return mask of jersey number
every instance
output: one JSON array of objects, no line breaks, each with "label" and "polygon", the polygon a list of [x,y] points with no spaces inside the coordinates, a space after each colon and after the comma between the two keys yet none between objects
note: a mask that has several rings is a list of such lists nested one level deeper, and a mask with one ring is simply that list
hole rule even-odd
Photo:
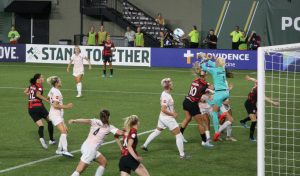
[{"label": "jersey number", "polygon": [[100,129],[101,128],[99,128],[95,130],[93,134],[93,135],[97,135]]},{"label": "jersey number", "polygon": [[34,90],[30,90],[29,94],[29,98],[30,100],[34,100],[35,98],[34,94],[35,94]]},{"label": "jersey number", "polygon": [[194,96],[196,95],[197,91],[197,87],[191,87],[189,94],[189,95]]}]

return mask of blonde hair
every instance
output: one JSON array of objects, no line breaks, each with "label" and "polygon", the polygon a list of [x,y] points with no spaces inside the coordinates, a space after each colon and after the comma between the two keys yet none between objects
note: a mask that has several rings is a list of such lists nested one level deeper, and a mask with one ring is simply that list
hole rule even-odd
[{"label": "blonde hair", "polygon": [[171,78],[165,78],[161,80],[161,86],[164,87],[171,85],[172,85],[172,81]]},{"label": "blonde hair", "polygon": [[137,124],[139,120],[137,115],[131,115],[127,117],[123,120],[125,120],[124,123],[124,129],[127,131],[125,132],[129,132],[132,127],[133,126]]},{"label": "blonde hair", "polygon": [[204,76],[205,74],[204,70],[203,72],[200,66],[200,63],[198,62],[194,62],[193,65],[192,70],[193,74],[200,77],[200,76]]},{"label": "blonde hair", "polygon": [[225,67],[225,59],[220,57],[216,59],[216,63],[218,66]]},{"label": "blonde hair", "polygon": [[57,76],[52,76],[47,78],[47,82],[50,86],[55,87],[55,84],[60,81],[60,78]]}]

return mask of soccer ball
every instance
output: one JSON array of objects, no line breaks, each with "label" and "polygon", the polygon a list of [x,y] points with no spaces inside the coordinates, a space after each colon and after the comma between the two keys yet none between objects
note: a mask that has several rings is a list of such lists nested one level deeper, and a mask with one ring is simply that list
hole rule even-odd
[{"label": "soccer ball", "polygon": [[176,39],[178,39],[184,36],[185,34],[183,30],[179,28],[176,28],[173,32],[175,40]]},{"label": "soccer ball", "polygon": [[111,52],[115,52],[116,50],[116,48],[111,48]]}]

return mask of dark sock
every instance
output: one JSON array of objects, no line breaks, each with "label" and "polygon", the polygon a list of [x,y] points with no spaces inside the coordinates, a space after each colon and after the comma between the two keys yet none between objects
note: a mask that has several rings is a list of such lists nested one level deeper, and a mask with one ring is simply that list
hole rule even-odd
[{"label": "dark sock", "polygon": [[255,128],[257,123],[258,122],[252,122],[250,128],[250,138],[252,138],[253,140],[254,136]]},{"label": "dark sock", "polygon": [[38,131],[38,132],[40,138],[44,138],[44,132],[43,134],[44,130],[44,126],[39,126]]},{"label": "dark sock", "polygon": [[106,75],[106,70],[107,69],[103,70],[103,75]]},{"label": "dark sock", "polygon": [[180,126],[180,130],[183,135],[185,128],[181,127]]},{"label": "dark sock", "polygon": [[49,137],[51,141],[54,141],[53,134],[54,130],[53,129],[53,125],[51,121],[49,121],[48,124],[48,129]]},{"label": "dark sock", "polygon": [[113,75],[113,69],[110,69],[110,75]]},{"label": "dark sock", "polygon": [[250,121],[250,117],[248,116],[242,120],[241,121],[241,122],[246,123],[248,121]]},{"label": "dark sock", "polygon": [[207,141],[207,138],[205,133],[203,134],[201,134],[202,141],[205,142]]}]

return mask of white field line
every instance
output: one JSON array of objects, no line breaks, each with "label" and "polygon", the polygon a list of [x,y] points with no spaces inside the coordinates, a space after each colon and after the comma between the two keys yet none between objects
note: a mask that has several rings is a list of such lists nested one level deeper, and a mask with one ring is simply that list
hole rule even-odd
[{"label": "white field line", "polygon": [[[15,170],[28,166],[32,165],[46,161],[48,161],[56,158],[63,157],[59,155],[55,155],[53,156],[41,159],[26,163],[12,167],[6,169],[0,170],[0,174],[3,173]],[[150,130],[139,133],[138,136],[139,136],[150,133],[151,132],[155,130],[153,129],[154,130]],[[107,145],[110,144],[115,143],[115,140],[111,140],[111,141],[103,143],[101,146]],[[80,149],[72,151],[69,153],[76,153],[80,152]],[[245,127],[239,126],[232,126],[235,128],[243,128]],[[194,126],[199,124],[188,124]]]},{"label": "white field line", "polygon": [[[91,90],[87,89],[85,90],[81,90],[84,92],[91,92],[108,93],[113,93],[130,94],[136,94],[153,95],[159,95],[162,93],[154,92],[144,92],[128,91],[121,91],[115,90],[117,91],[103,90]],[[17,87],[0,87],[0,89],[10,89],[23,90],[26,88],[24,87],[25,88]],[[60,89],[63,91],[72,91],[77,92],[77,90],[73,89]],[[172,93],[172,95],[177,95],[184,96],[187,94],[179,93]],[[230,96],[232,97],[241,98],[245,98],[248,96]]]},{"label": "white field line", "polygon": [[[41,163],[42,162],[51,160],[56,158],[63,157],[60,155],[55,155],[53,156],[41,159],[26,163],[12,167],[6,169],[0,170],[0,174],[3,173],[15,170],[21,168],[28,166],[33,165],[37,163]],[[138,136],[142,135],[147,134],[153,131],[154,130],[147,130],[149,131],[142,132],[138,134]],[[115,143],[115,140],[111,140],[113,141],[106,142],[101,145],[102,146],[110,144]],[[80,152],[80,149],[72,151],[69,153],[76,153]]]},{"label": "white field line", "polygon": [[[115,70],[119,70],[134,71],[152,71],[150,72],[156,71],[160,71],[158,72],[164,71],[181,72],[186,72],[184,73],[190,72],[192,74],[191,70],[188,68],[180,68],[183,70],[176,70],[167,68],[165,69],[149,69],[149,67],[145,68],[115,68]],[[53,68],[62,69],[66,69],[66,67],[60,66],[50,66],[44,65],[46,66],[40,65],[12,65],[14,64],[6,65],[1,65],[0,63],[0,67],[22,67],[39,68]],[[239,74],[243,75],[252,74],[256,74],[256,72],[246,73],[241,73],[238,71],[233,71],[234,74]],[[93,69],[97,68],[97,66],[93,66]],[[100,70],[100,67],[99,68]]]}]

